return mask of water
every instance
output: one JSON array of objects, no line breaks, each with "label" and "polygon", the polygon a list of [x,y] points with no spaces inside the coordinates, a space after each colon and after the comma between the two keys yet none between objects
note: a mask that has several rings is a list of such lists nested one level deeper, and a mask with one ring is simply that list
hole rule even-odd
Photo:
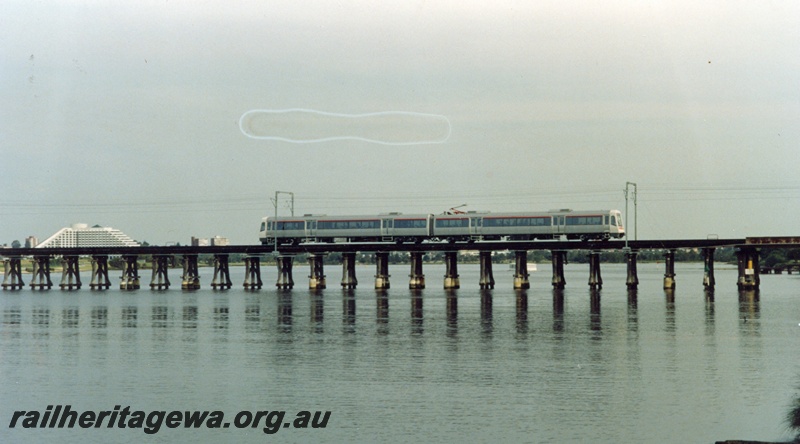
[{"label": "water", "polygon": [[[344,292],[339,286],[341,267],[327,266],[329,288],[318,293],[307,290],[307,267],[295,267],[296,289],[284,293],[274,289],[275,269],[264,267],[265,288],[257,292],[210,290],[211,269],[201,269],[203,290],[136,291],[2,292],[0,299],[0,442],[342,442],[711,442],[724,439],[789,440],[784,419],[792,400],[800,394],[800,303],[800,275],[763,276],[759,298],[736,291],[736,271],[718,264],[715,300],[707,300],[702,287],[702,264],[676,264],[677,289],[671,297],[662,290],[663,265],[640,264],[640,288],[634,300],[626,293],[624,265],[602,264],[603,287],[599,300],[590,296],[587,265],[567,265],[567,288],[559,298],[550,287],[550,264],[540,264],[529,291],[514,292],[508,266],[495,264],[496,289],[478,290],[478,265],[459,264],[462,289],[449,292],[441,289],[444,266],[426,265],[427,290],[408,291],[408,265],[390,267],[392,289],[380,294],[373,289],[374,267],[358,267],[359,289]],[[291,419],[299,411],[331,411],[327,428],[282,428],[271,436],[258,429],[161,428],[155,435],[128,428],[11,429],[7,426],[15,410],[45,410],[48,405],[68,405],[75,410],[112,410],[118,405],[136,410],[221,410],[229,421],[241,410],[285,410]],[[241,288],[243,269],[232,268],[234,283]],[[170,270],[172,281],[178,281],[179,270]]]}]

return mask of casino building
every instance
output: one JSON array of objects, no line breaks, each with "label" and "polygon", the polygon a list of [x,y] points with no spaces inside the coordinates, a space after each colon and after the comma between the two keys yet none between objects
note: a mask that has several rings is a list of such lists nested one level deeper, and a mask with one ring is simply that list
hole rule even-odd
[{"label": "casino building", "polygon": [[90,227],[86,224],[79,223],[60,230],[41,243],[36,246],[36,248],[64,248],[87,247],[118,247],[139,246],[141,245],[119,230],[111,227],[104,227],[97,225]]}]

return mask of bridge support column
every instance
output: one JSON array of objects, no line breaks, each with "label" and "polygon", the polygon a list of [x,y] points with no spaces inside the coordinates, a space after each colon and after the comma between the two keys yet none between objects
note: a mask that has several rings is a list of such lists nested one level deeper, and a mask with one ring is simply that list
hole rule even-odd
[{"label": "bridge support column", "polygon": [[715,286],[714,267],[714,256],[715,248],[702,248],[702,253],[704,260],[704,270],[703,285],[706,290],[713,290]]},{"label": "bridge support column", "polygon": [[153,255],[152,260],[152,275],[150,285],[151,290],[165,290],[169,288],[170,284],[168,273],[169,262],[171,258],[167,255]]},{"label": "bridge support column", "polygon": [[375,285],[375,289],[389,289],[390,285],[388,267],[388,259],[389,253],[385,252],[376,252],[376,266]]},{"label": "bridge support column", "polygon": [[479,253],[480,265],[480,274],[479,285],[481,289],[493,289],[495,285],[495,281],[493,276],[491,252],[489,251],[482,251]]},{"label": "bridge support column", "polygon": [[138,264],[136,255],[126,255],[122,257],[123,263],[123,270],[121,278],[120,287],[121,290],[135,290],[140,288],[140,282],[138,272]]},{"label": "bridge support column", "polygon": [[80,289],[82,285],[79,272],[79,256],[62,256],[62,278],[59,287],[63,290],[67,290]]},{"label": "bridge support column", "polygon": [[212,289],[219,289],[224,290],[232,288],[232,282],[230,278],[229,265],[229,254],[214,254],[214,274],[211,285]]},{"label": "bridge support column", "polygon": [[50,274],[51,270],[50,265],[50,256],[35,256],[33,259],[33,270],[30,285],[31,289],[51,289],[53,284],[52,283]]},{"label": "bridge support column", "polygon": [[674,267],[675,253],[676,249],[670,249],[664,254],[665,260],[665,271],[663,285],[663,289],[675,289],[676,285]]},{"label": "bridge support column", "polygon": [[460,282],[458,273],[457,268],[457,260],[458,252],[445,252],[445,261],[446,271],[444,277],[444,289],[456,289],[460,288]]},{"label": "bridge support column", "polygon": [[759,253],[757,249],[753,248],[741,248],[736,251],[738,262],[738,272],[739,270],[737,285],[740,290],[754,290],[758,289],[760,284],[759,267]]},{"label": "bridge support column", "polygon": [[310,272],[309,276],[309,289],[326,289],[326,277],[324,273],[323,255],[315,255],[313,254],[308,256],[309,268]]},{"label": "bridge support column", "polygon": [[275,258],[278,271],[278,276],[276,284],[276,287],[280,289],[292,289],[294,285],[292,274],[293,260],[293,256],[279,256]]},{"label": "bridge support column", "polygon": [[100,290],[105,290],[110,288],[111,284],[108,273],[108,255],[96,255],[92,257],[92,274],[90,282],[90,289],[93,290],[97,289]]},{"label": "bridge support column", "polygon": [[185,290],[193,290],[200,289],[200,279],[198,267],[198,254],[187,254],[183,256],[183,271],[181,288]]},{"label": "bridge support column", "polygon": [[245,272],[244,289],[249,290],[261,289],[263,284],[260,271],[260,257],[256,256],[248,256],[244,258],[245,264]]},{"label": "bridge support column", "polygon": [[10,257],[5,259],[4,260],[4,279],[2,285],[3,290],[18,290],[23,288],[25,284],[22,279],[21,268],[21,257]]},{"label": "bridge support column", "polygon": [[356,288],[358,283],[357,281],[355,268],[356,260],[356,253],[352,252],[342,253],[343,276],[341,283],[342,288],[347,289],[352,289]]},{"label": "bridge support column", "polygon": [[600,251],[591,251],[589,255],[589,262],[590,274],[588,283],[591,290],[598,290],[602,289],[602,280],[600,266]]},{"label": "bridge support column", "polygon": [[629,290],[634,290],[638,288],[639,281],[638,277],[637,268],[637,263],[638,251],[634,250],[629,250],[625,252],[627,267],[627,274],[626,285]]},{"label": "bridge support column", "polygon": [[566,263],[567,252],[563,250],[551,250],[553,271],[552,283],[553,289],[561,289],[565,288],[566,282],[564,275],[564,266]]},{"label": "bridge support column", "polygon": [[410,252],[410,259],[411,264],[409,289],[425,289],[425,277],[423,271],[423,252]]},{"label": "bridge support column", "polygon": [[527,251],[515,251],[515,270],[513,284],[513,289],[529,289],[530,287],[527,256]]}]

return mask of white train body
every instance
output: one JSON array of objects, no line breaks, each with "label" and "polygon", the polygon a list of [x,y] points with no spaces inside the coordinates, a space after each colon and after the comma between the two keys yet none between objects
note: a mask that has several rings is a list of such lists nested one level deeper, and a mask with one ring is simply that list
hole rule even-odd
[{"label": "white train body", "polygon": [[506,213],[472,212],[436,215],[430,214],[410,214],[393,213],[378,215],[346,216],[306,215],[299,217],[263,217],[260,231],[260,241],[266,245],[274,244],[276,240],[280,244],[351,242],[397,242],[506,240],[559,239],[563,237],[582,240],[620,238],[625,234],[621,213],[617,210],[577,211],[565,210],[544,212],[512,212]]}]

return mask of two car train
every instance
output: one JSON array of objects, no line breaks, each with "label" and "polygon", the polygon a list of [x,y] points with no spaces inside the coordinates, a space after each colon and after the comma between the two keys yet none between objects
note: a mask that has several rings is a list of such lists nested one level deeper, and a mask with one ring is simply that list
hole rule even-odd
[{"label": "two car train", "polygon": [[479,212],[460,212],[437,215],[431,214],[411,214],[393,213],[365,216],[345,216],[305,215],[301,217],[266,217],[262,219],[259,238],[263,245],[294,245],[306,243],[374,242],[419,243],[425,241],[446,241],[453,242],[476,241],[556,239],[606,240],[612,238],[622,238],[625,233],[621,212],[617,210],[577,211],[565,209],[546,212],[507,212],[501,213]]}]

